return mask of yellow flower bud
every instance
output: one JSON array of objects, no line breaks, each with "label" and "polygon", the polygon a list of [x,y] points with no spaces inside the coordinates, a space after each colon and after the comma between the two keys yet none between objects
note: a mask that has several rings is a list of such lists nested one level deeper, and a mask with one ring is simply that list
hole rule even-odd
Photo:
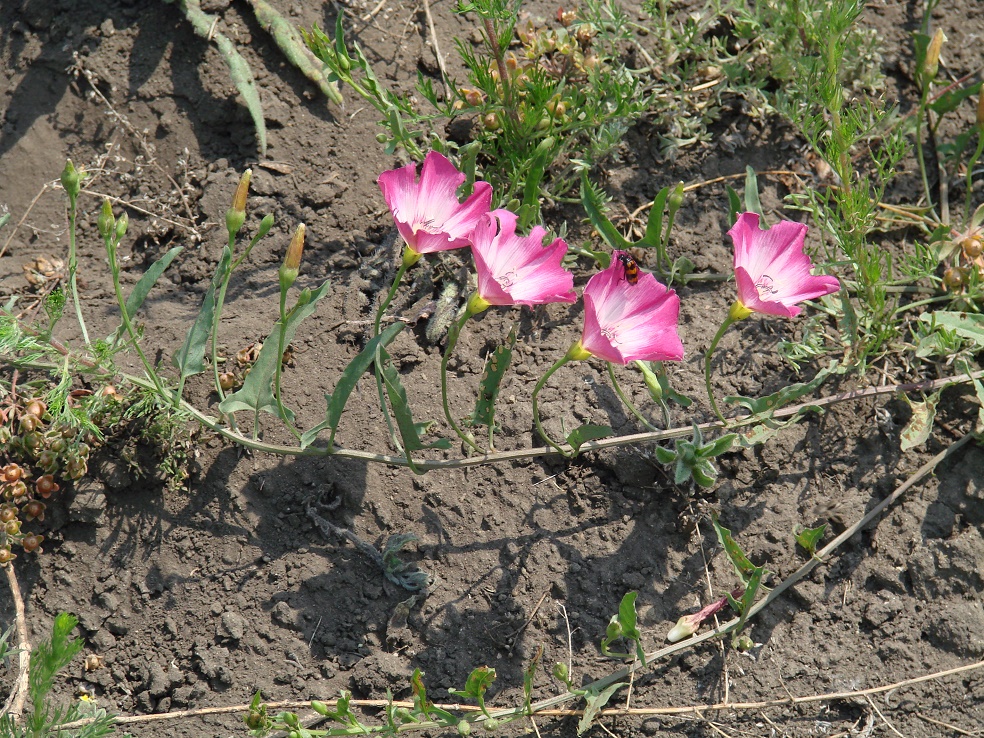
[{"label": "yellow flower bud", "polygon": [[930,82],[935,79],[938,73],[940,52],[943,43],[946,39],[942,29],[937,29],[927,48],[926,55],[922,72],[922,79],[923,89],[927,88]]},{"label": "yellow flower bud", "polygon": [[298,275],[300,263],[303,251],[306,228],[303,223],[298,225],[294,235],[290,243],[283,263],[279,273],[280,281],[282,290],[288,289],[294,282]]}]

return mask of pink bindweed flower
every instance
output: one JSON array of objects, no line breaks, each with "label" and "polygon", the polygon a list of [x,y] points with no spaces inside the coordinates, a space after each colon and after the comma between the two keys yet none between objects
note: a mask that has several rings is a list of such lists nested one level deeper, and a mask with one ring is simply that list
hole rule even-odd
[{"label": "pink bindweed flower", "polygon": [[476,181],[472,195],[463,203],[459,202],[456,191],[466,178],[446,157],[432,150],[424,160],[418,182],[416,163],[411,163],[401,168],[384,172],[378,177],[378,183],[400,233],[407,245],[404,261],[413,264],[422,254],[470,246],[470,235],[480,218],[488,213],[491,207],[492,187],[486,182]]},{"label": "pink bindweed flower", "polygon": [[517,216],[509,210],[497,209],[480,220],[472,235],[472,251],[476,265],[478,289],[469,302],[469,312],[473,314],[483,311],[491,305],[534,305],[558,302],[575,303],[577,296],[573,289],[573,275],[560,265],[567,250],[567,243],[558,237],[545,247],[543,241],[546,231],[540,226],[534,227],[528,237],[516,235]]},{"label": "pink bindweed flower", "polygon": [[678,361],[684,357],[684,348],[677,329],[680,301],[675,292],[659,282],[650,272],[639,272],[635,283],[626,278],[626,262],[634,264],[633,260],[620,258],[620,252],[614,252],[611,266],[591,277],[584,290],[585,323],[582,338],[568,353],[569,358],[582,359],[595,355],[609,362],[623,365],[636,360],[660,361],[669,360]]},{"label": "pink bindweed flower", "polygon": [[804,251],[804,242],[808,226],[790,221],[781,221],[764,231],[759,228],[759,214],[747,212],[741,214],[734,225],[728,232],[735,244],[734,269],[737,283],[738,299],[731,311],[733,319],[745,318],[753,312],[789,317],[796,317],[802,310],[795,303],[836,292],[841,287],[836,277],[823,275],[815,276],[811,274],[811,261]]}]

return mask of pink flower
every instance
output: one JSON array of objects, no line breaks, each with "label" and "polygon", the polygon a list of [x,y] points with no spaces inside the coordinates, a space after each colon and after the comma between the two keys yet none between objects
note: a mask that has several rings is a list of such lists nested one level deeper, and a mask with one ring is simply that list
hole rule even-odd
[{"label": "pink flower", "polygon": [[667,360],[681,360],[685,352],[677,330],[680,302],[679,297],[648,272],[639,272],[635,283],[630,283],[626,277],[626,265],[620,257],[620,252],[614,252],[610,267],[594,275],[588,282],[584,290],[585,323],[582,338],[569,352],[570,358],[584,358],[588,355],[595,355],[611,363],[624,364],[636,360],[662,361]]},{"label": "pink flower", "polygon": [[516,235],[517,216],[509,210],[497,209],[481,220],[472,235],[472,250],[476,265],[478,288],[473,312],[479,312],[491,305],[533,305],[557,302],[575,303],[577,296],[573,289],[573,275],[560,265],[567,250],[567,244],[559,237],[545,247],[542,242],[547,232],[541,227],[535,226],[528,237]]},{"label": "pink flower", "polygon": [[476,181],[472,195],[463,203],[459,202],[456,191],[466,178],[443,154],[432,151],[425,158],[418,182],[416,163],[411,163],[402,168],[383,172],[377,180],[400,233],[409,248],[418,259],[421,254],[470,246],[470,235],[480,218],[489,212],[491,206],[492,188],[487,182]]},{"label": "pink flower", "polygon": [[759,229],[759,214],[746,212],[741,214],[729,232],[735,245],[734,268],[737,283],[738,301],[732,309],[735,318],[743,318],[754,312],[789,317],[796,317],[802,310],[796,303],[835,292],[841,288],[838,280],[831,276],[815,276],[811,274],[811,261],[804,251],[804,242],[807,229],[806,225],[788,221],[781,221],[765,231]]}]

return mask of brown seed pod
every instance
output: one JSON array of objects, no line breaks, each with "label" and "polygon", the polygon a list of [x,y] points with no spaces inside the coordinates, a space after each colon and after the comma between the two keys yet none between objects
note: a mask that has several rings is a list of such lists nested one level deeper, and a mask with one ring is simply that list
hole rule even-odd
[{"label": "brown seed pod", "polygon": [[30,553],[36,551],[41,554],[44,550],[40,548],[40,544],[44,541],[44,537],[42,535],[32,534],[28,534],[22,541],[22,546],[25,552]]},{"label": "brown seed pod", "polygon": [[4,482],[13,483],[19,481],[25,474],[24,469],[15,463],[9,463],[0,469],[0,479]]},{"label": "brown seed pod", "polygon": [[44,521],[44,514],[46,507],[44,503],[36,500],[32,500],[23,507],[22,511],[27,521],[35,520]]},{"label": "brown seed pod", "polygon": [[58,491],[60,487],[55,481],[53,475],[47,474],[38,479],[35,484],[36,491],[42,497],[47,499],[53,493]]},{"label": "brown seed pod", "polygon": [[38,399],[34,399],[27,403],[25,410],[26,413],[40,420],[44,415],[47,410],[46,404],[42,401]]}]

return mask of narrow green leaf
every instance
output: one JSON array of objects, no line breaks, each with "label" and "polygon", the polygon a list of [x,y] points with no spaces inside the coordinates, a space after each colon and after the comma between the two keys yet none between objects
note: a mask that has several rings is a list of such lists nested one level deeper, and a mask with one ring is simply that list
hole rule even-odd
[{"label": "narrow green leaf", "polygon": [[182,348],[172,358],[172,363],[179,371],[182,382],[188,377],[205,371],[204,357],[211,330],[216,303],[216,293],[230,267],[233,254],[227,244],[223,249],[220,259],[195,321],[189,330]]},{"label": "narrow green leaf", "polygon": [[804,383],[796,383],[785,387],[775,393],[759,398],[753,398],[741,396],[727,396],[724,401],[743,406],[753,415],[770,414],[788,403],[814,391],[831,375],[838,372],[837,362],[831,362],[829,366],[821,369],[811,381]]},{"label": "narrow green leaf", "polygon": [[541,644],[532,658],[524,670],[523,688],[524,698],[524,711],[529,715],[531,706],[534,684],[534,679],[543,655],[543,647]]},{"label": "narrow green leaf", "polygon": [[404,323],[397,321],[368,342],[364,348],[344,369],[336,385],[333,393],[325,394],[327,404],[325,420],[302,434],[300,445],[305,448],[314,442],[320,432],[326,428],[330,428],[331,432],[328,442],[329,449],[331,447],[344,409],[361,376],[368,370],[374,360],[377,347],[388,346],[405,327]]},{"label": "narrow green leaf", "polygon": [[728,202],[729,223],[733,225],[737,221],[737,217],[742,209],[741,199],[737,193],[730,185],[726,185],[726,191]]},{"label": "narrow green leaf", "polygon": [[580,736],[588,730],[595,717],[607,704],[613,694],[618,690],[626,686],[626,683],[618,682],[609,686],[600,692],[592,691],[588,691],[585,695],[585,708],[577,727],[577,735]]},{"label": "narrow green leaf", "polygon": [[760,200],[757,180],[757,176],[754,169],[750,166],[746,166],[746,173],[744,197],[745,207],[745,211],[755,213],[761,217],[760,226],[764,228],[765,224],[764,212]]},{"label": "narrow green leaf", "polygon": [[342,105],[342,97],[335,84],[330,83],[326,78],[318,61],[305,44],[296,27],[265,0],[249,0],[259,23],[272,37],[284,55],[299,71],[319,88],[323,94],[338,105]]},{"label": "narrow green leaf", "polygon": [[170,250],[159,259],[142,275],[126,300],[125,305],[128,316],[133,317],[139,310],[149,293],[160,277],[177,255],[183,250],[183,246],[176,246]]},{"label": "narrow green leaf", "polygon": [[[281,323],[279,319],[275,324],[273,330],[264,341],[258,357],[240,389],[229,395],[220,403],[219,409],[226,414],[247,410],[252,413],[263,412],[279,415],[273,386],[276,376],[277,364],[282,361],[282,355],[278,355],[280,327]],[[284,347],[290,344],[299,325],[316,310],[317,304],[327,293],[330,283],[327,281],[312,293],[309,301],[304,305],[296,307],[287,313],[283,343]],[[293,422],[293,413],[285,407],[288,419]]]},{"label": "narrow green leaf", "polygon": [[716,514],[711,514],[712,523],[718,538],[734,568],[738,576],[747,587],[748,583],[756,568],[751,562],[732,536],[731,531],[721,525]]},{"label": "narrow green leaf", "polygon": [[520,229],[525,230],[539,217],[539,206],[540,184],[547,166],[554,158],[557,148],[556,138],[549,137],[540,142],[534,152],[525,173],[525,181],[522,205],[519,212],[518,224]]},{"label": "narrow green leaf", "polygon": [[567,436],[566,441],[573,449],[576,454],[583,444],[589,441],[604,438],[612,435],[613,431],[611,427],[587,424],[577,427]]},{"label": "narrow green leaf", "polygon": [[759,587],[766,570],[762,567],[754,567],[746,583],[745,589],[740,602],[736,602],[729,592],[727,596],[730,604],[739,609],[739,620],[733,629],[732,644],[733,648],[738,648],[738,640],[748,616],[750,609],[753,604]]},{"label": "narrow green leaf", "polygon": [[643,238],[635,244],[637,247],[658,248],[662,245],[663,216],[667,199],[671,189],[670,187],[665,187],[659,191],[652,204],[647,222],[646,230]]},{"label": "narrow green leaf", "polygon": [[966,87],[950,90],[945,92],[927,106],[939,115],[943,115],[951,112],[958,108],[962,102],[971,96],[976,94],[981,90],[982,82],[979,81]]},{"label": "narrow green leaf", "polygon": [[4,213],[0,218],[0,228],[6,225],[9,221],[11,217],[11,213]]},{"label": "narrow green leaf", "polygon": [[382,375],[388,398],[401,436],[408,460],[412,452],[429,448],[447,448],[448,439],[440,439],[434,443],[425,445],[421,440],[419,427],[414,423],[406,392],[400,380],[398,372],[390,360],[390,356],[384,349],[380,349],[382,365]]},{"label": "narrow green leaf", "polygon": [[510,333],[506,345],[498,346],[488,358],[481,378],[479,390],[474,411],[465,422],[471,426],[482,425],[493,428],[494,421],[495,405],[499,392],[501,382],[511,363],[512,354],[516,341],[516,332],[514,328]]},{"label": "narrow green leaf", "polygon": [[581,187],[581,196],[582,204],[592,225],[613,250],[626,250],[634,245],[627,241],[618,231],[605,214],[603,199],[600,193],[589,179],[586,169],[582,172]]}]

